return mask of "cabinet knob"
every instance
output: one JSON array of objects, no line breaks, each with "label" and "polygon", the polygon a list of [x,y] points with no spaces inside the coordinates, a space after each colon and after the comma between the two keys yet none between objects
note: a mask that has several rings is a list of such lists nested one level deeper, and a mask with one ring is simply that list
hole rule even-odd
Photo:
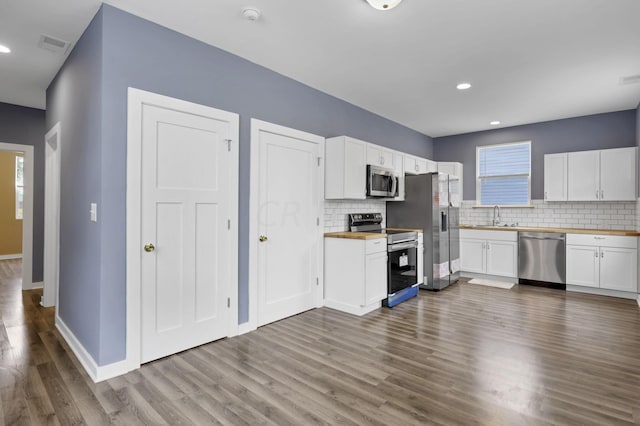
[{"label": "cabinet knob", "polygon": [[144,247],[145,252],[153,252],[155,250],[155,246],[151,243],[147,243],[149,244],[145,244]]},{"label": "cabinet knob", "polygon": [[259,237],[259,241],[262,242],[268,241],[267,240],[268,238],[264,235],[260,235]]}]

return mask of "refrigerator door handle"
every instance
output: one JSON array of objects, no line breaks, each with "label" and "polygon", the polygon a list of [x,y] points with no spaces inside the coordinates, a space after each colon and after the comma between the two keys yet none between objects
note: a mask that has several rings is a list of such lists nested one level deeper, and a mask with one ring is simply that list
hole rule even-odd
[{"label": "refrigerator door handle", "polygon": [[441,211],[441,232],[447,232],[448,221],[447,218],[447,214],[445,211]]}]

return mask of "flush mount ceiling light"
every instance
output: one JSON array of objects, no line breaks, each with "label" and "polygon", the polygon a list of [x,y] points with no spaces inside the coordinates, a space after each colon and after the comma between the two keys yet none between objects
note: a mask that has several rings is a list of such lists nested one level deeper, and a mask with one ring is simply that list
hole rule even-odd
[{"label": "flush mount ceiling light", "polygon": [[389,10],[397,6],[402,0],[366,0],[369,4],[369,5],[378,10]]},{"label": "flush mount ceiling light", "polygon": [[495,126],[500,124],[502,122],[498,121],[492,121],[491,120],[490,125]]},{"label": "flush mount ceiling light", "polygon": [[464,83],[460,83],[455,87],[459,90],[465,90],[471,88],[471,84],[467,82],[462,82]]},{"label": "flush mount ceiling light", "polygon": [[7,46],[1,45],[0,46],[0,53],[10,53],[11,51]]}]

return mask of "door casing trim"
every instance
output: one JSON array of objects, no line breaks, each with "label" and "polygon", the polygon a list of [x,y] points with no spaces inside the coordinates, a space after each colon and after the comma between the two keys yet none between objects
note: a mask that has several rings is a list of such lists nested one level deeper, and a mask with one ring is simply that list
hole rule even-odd
[{"label": "door casing trim", "polygon": [[[61,123],[57,122],[45,135],[45,216],[43,270],[43,295],[41,304],[46,307],[55,306],[57,316],[58,305],[59,261],[60,216],[61,162]],[[55,138],[55,149],[50,142],[51,138]],[[51,166],[51,161],[56,164]]]}]

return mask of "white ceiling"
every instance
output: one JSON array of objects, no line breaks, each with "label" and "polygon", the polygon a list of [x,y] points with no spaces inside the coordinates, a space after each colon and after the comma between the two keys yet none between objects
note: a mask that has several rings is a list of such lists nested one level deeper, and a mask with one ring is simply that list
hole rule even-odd
[{"label": "white ceiling", "polygon": [[[383,13],[370,8],[364,0],[133,0],[109,0],[105,2],[223,49],[433,137],[488,129],[490,120],[501,120],[501,127],[634,108],[640,103],[640,84],[620,85],[620,77],[640,74],[640,0],[404,0],[397,8]],[[35,47],[41,32],[75,42],[100,4],[94,0],[13,0],[0,2],[0,44],[10,44],[15,53],[0,56],[0,101],[43,108],[45,89],[64,59]],[[260,8],[263,17],[253,23],[242,18],[241,11],[246,5]],[[454,88],[461,81],[470,81],[474,87],[464,92]]]}]

